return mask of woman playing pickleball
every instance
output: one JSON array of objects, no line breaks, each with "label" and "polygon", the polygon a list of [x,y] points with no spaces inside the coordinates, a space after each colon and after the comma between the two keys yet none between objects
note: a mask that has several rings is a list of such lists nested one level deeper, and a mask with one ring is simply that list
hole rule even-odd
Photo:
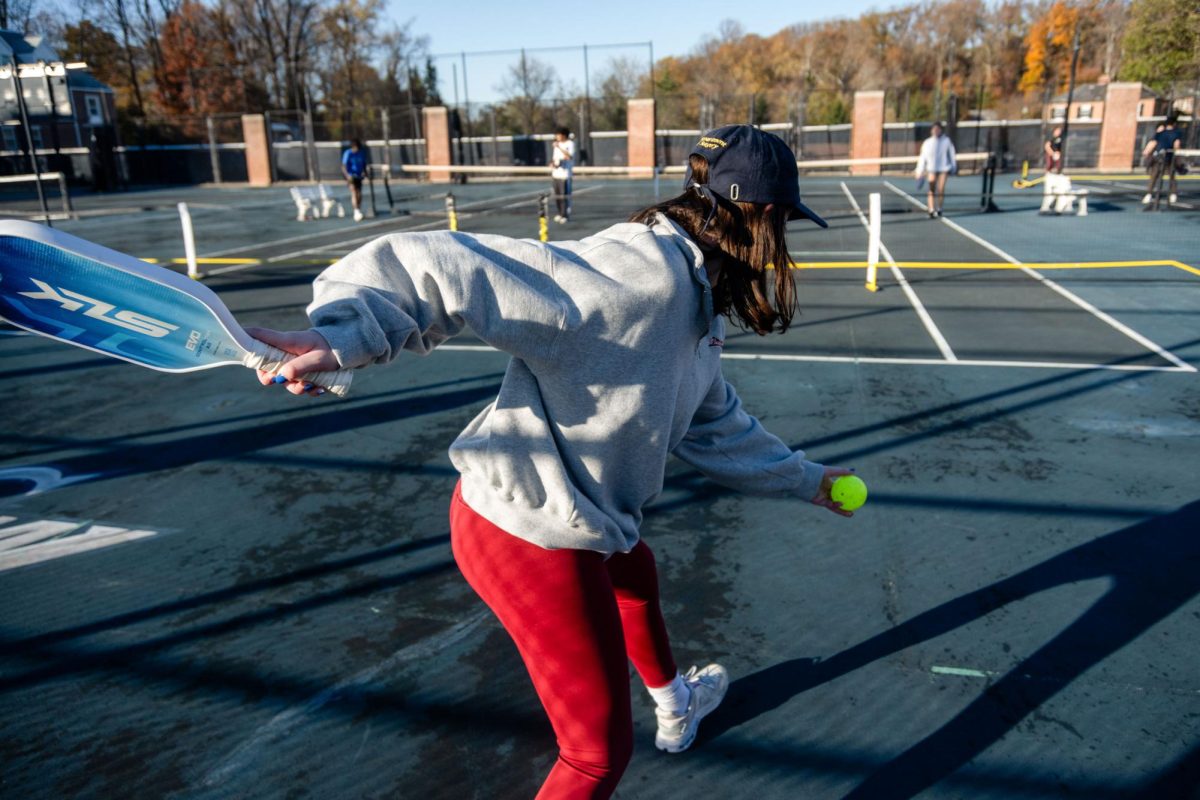
[{"label": "woman playing pickleball", "polygon": [[316,278],[309,331],[284,333],[258,329],[253,335],[299,356],[282,370],[292,394],[319,391],[294,379],[305,372],[387,363],[404,350],[424,355],[466,327],[511,357],[498,397],[471,422],[450,448],[451,460],[460,473],[450,509],[452,551],[460,570],[514,640],[556,734],[559,754],[537,798],[606,798],[612,794],[632,754],[632,727],[628,657],[657,704],[657,748],[678,753],[693,743],[700,720],[720,704],[729,680],[717,663],[679,674],[660,608],[654,555],[639,534],[644,509],[662,490],[668,455],[674,455],[719,483],[751,494],[797,498],[850,517],[828,496],[833,479],[849,471],[807,461],[749,416],[719,367],[727,318],[759,334],[786,330],[797,307],[791,269],[786,245],[785,222],[802,217],[826,224],[800,201],[795,157],[781,139],[746,125],[712,130],[693,148],[684,193],[582,241],[548,243],[452,232],[398,234],[384,237],[352,253]]}]

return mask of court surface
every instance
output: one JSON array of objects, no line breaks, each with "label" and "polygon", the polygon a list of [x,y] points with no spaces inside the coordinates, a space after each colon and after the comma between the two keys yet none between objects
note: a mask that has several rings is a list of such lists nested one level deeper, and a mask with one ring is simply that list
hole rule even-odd
[{"label": "court surface", "polygon": [[[618,798],[1191,798],[1200,796],[1200,482],[1200,211],[1149,212],[1095,195],[1088,217],[1038,217],[1039,193],[998,184],[999,214],[980,213],[975,176],[955,179],[944,219],[928,219],[908,177],[824,177],[801,180],[803,195],[832,221],[827,232],[797,223],[791,242],[803,312],[787,335],[763,338],[730,330],[724,368],[752,414],[812,460],[855,467],[872,488],[868,505],[849,521],[805,504],[732,495],[675,462],[643,529],[659,561],[667,621],[682,668],[718,659],[734,678],[724,705],[702,725],[698,746],[679,756],[654,750],[652,704],[634,676],[635,753]],[[428,357],[360,371],[348,400],[297,400],[233,367],[174,377],[0,327],[0,793],[7,797],[334,798],[531,798],[553,759],[553,738],[513,646],[457,572],[448,549],[447,507],[455,479],[445,448],[496,392],[507,358],[465,335]],[[132,254],[165,262],[183,256],[176,202],[189,202],[206,279],[244,324],[297,328],[320,266],[381,233],[445,228],[444,185],[393,186],[400,213],[299,223],[285,189],[177,188],[76,199],[81,217],[55,226]],[[539,183],[455,185],[462,230],[536,237]],[[587,235],[655,199],[650,182],[581,181],[570,226],[550,225],[551,239]],[[878,191],[884,206],[879,292],[865,291],[868,196]]]}]

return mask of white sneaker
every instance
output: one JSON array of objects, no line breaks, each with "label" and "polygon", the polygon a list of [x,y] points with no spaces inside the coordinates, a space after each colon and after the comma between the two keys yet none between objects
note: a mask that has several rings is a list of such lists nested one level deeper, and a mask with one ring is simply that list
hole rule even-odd
[{"label": "white sneaker", "polygon": [[354,219],[357,223],[357,221],[362,221],[364,217],[363,213],[359,210],[356,209],[354,212]]},{"label": "white sneaker", "polygon": [[1172,192],[1169,196],[1169,204],[1176,204],[1177,202],[1177,195],[1173,193]]},{"label": "white sneaker", "polygon": [[1151,193],[1146,193],[1142,200],[1142,204],[1149,204],[1152,199]]},{"label": "white sneaker", "polygon": [[717,664],[711,664],[699,670],[694,665],[683,678],[691,690],[691,696],[687,710],[683,715],[675,715],[661,708],[656,708],[658,726],[655,742],[657,748],[667,752],[676,753],[684,751],[694,742],[698,729],[699,722],[720,704],[728,688],[728,675],[725,669]]}]

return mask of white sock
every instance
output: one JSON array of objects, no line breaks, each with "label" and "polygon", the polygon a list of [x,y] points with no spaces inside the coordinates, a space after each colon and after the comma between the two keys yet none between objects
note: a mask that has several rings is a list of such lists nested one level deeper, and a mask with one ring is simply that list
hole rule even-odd
[{"label": "white sock", "polygon": [[672,682],[662,687],[655,688],[647,687],[649,693],[659,707],[677,716],[685,715],[691,696],[691,690],[678,671]]}]

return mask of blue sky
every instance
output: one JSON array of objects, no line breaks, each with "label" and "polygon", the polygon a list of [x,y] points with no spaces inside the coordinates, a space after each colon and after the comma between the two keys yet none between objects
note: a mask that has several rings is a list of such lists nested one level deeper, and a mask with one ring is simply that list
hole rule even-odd
[{"label": "blue sky", "polygon": [[[706,36],[714,35],[723,19],[736,19],[748,33],[770,35],[791,24],[835,17],[854,17],[871,8],[885,8],[895,3],[884,0],[843,0],[836,4],[808,0],[744,4],[699,0],[684,3],[659,0],[606,0],[602,2],[531,0],[504,3],[473,0],[423,2],[419,5],[392,0],[389,7],[396,22],[412,19],[412,33],[430,37],[430,51],[434,54],[481,51],[653,41],[655,57],[687,54]],[[497,99],[497,86],[515,56],[474,56],[467,59],[467,90],[472,101]],[[583,86],[582,56],[578,51],[567,53],[530,54],[555,66],[563,80]],[[594,76],[603,70],[608,60],[616,55],[648,61],[648,48],[644,47],[589,50],[589,72]],[[461,60],[441,59],[438,64],[445,99],[453,100],[453,73],[456,60],[461,73]]]}]

